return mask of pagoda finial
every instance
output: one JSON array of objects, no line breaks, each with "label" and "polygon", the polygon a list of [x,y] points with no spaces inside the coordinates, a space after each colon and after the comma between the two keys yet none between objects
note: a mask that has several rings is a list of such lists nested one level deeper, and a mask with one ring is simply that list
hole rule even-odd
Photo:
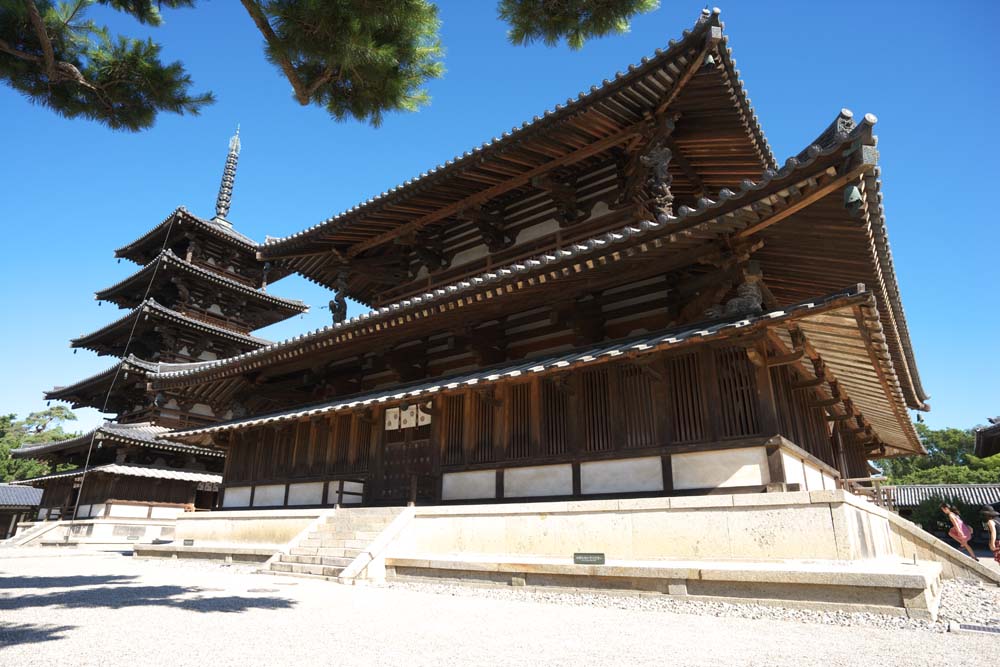
[{"label": "pagoda finial", "polygon": [[231,205],[232,194],[241,145],[239,135],[239,125],[237,125],[236,132],[230,139],[228,152],[221,183],[216,203],[216,212],[215,221],[224,223],[231,226],[226,219]]}]

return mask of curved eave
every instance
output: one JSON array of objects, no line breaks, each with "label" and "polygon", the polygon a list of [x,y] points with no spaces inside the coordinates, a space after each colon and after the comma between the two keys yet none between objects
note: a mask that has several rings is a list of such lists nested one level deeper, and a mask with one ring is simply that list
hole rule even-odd
[{"label": "curved eave", "polygon": [[71,347],[91,349],[100,352],[92,346],[120,332],[126,333],[131,330],[130,325],[137,318],[144,314],[176,323],[207,334],[239,343],[253,349],[264,347],[271,344],[270,341],[213,325],[209,323],[189,317],[165,307],[150,299],[146,301],[121,318],[96,331],[71,340]]},{"label": "curved eave", "polygon": [[247,237],[232,229],[195,216],[182,206],[170,213],[163,221],[135,240],[115,250],[115,257],[124,258],[142,265],[141,255],[151,247],[160,248],[164,246],[163,235],[172,229],[172,225],[191,225],[235,246],[243,250],[249,255],[255,258],[259,244]]},{"label": "curved eave", "polygon": [[130,302],[133,288],[139,288],[139,293],[145,291],[154,272],[158,281],[167,281],[172,271],[230,289],[253,300],[261,309],[278,309],[290,316],[308,311],[308,305],[301,301],[275,296],[261,291],[219,273],[198,266],[179,257],[167,248],[155,259],[133,274],[116,284],[94,294],[96,299],[120,304]]},{"label": "curved eave", "polygon": [[81,405],[90,403],[95,394],[105,394],[110,384],[118,374],[118,381],[128,378],[137,373],[141,374],[144,383],[146,373],[156,368],[156,364],[149,364],[131,355],[125,360],[117,363],[105,370],[66,386],[56,387],[43,393],[45,400],[59,400]]},{"label": "curved eave", "polygon": [[[680,41],[671,40],[669,48],[657,51],[652,58],[643,58],[640,64],[629,66],[626,73],[618,72],[612,81],[607,80],[561,105],[508,132],[427,171],[418,176],[307,229],[283,238],[268,238],[260,250],[264,259],[283,259],[298,272],[314,282],[329,287],[328,281],[318,278],[310,269],[303,270],[301,263],[286,257],[337,231],[349,229],[367,216],[461,176],[464,171],[522,144],[530,148],[530,141],[560,127],[564,121],[585,113],[599,103],[618,94],[625,96],[615,102],[623,107],[635,106],[638,92],[648,97],[650,88],[649,76],[663,75],[676,59],[701,46],[711,31],[718,31],[719,42],[715,51],[721,59],[722,83],[731,104],[756,155],[759,166],[754,176],[776,164],[741,82],[725,38],[721,33],[722,24],[717,11],[703,14],[692,30],[686,32]],[[673,94],[675,89],[668,87],[664,94]],[[364,302],[363,294],[351,296]],[[623,121],[618,130],[625,129],[628,123]],[[652,103],[654,107],[661,101],[658,97]],[[642,120],[642,114],[637,114],[635,121]],[[676,66],[671,75],[677,76]]]},{"label": "curved eave", "polygon": [[165,451],[186,453],[203,456],[224,457],[225,453],[221,450],[177,443],[162,438],[170,429],[144,424],[120,424],[108,423],[79,436],[61,441],[19,448],[11,450],[11,457],[16,458],[38,458],[57,453],[70,451],[89,447],[92,441],[96,444],[106,442],[128,446],[132,446]]},{"label": "curved eave", "polygon": [[327,346],[340,337],[350,337],[366,331],[381,330],[388,323],[422,317],[462,297],[474,300],[486,290],[521,282],[537,275],[555,275],[563,269],[628,247],[694,232],[708,231],[718,224],[728,232],[742,228],[732,214],[764,197],[772,197],[838,161],[845,145],[875,141],[872,132],[875,117],[865,117],[861,123],[832,134],[823,145],[813,143],[796,157],[788,159],[780,169],[768,169],[758,182],[743,180],[735,191],[724,188],[717,199],[700,198],[696,208],[681,206],[669,222],[641,221],[563,248],[489,271],[377,309],[367,313],[249,352],[218,360],[172,366],[163,364],[152,379],[156,382],[168,382],[170,386],[179,386],[222,377],[250,366],[256,368],[265,365],[268,360],[292,358],[318,346]]}]

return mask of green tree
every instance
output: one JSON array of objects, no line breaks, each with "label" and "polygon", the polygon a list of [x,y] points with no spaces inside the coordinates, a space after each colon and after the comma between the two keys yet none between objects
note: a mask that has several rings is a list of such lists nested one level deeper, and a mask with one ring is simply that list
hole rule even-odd
[{"label": "green tree", "polygon": [[942,466],[953,466],[964,467],[969,461],[974,449],[975,440],[974,431],[952,428],[933,430],[921,423],[916,423],[915,427],[922,443],[927,451],[927,455],[886,459],[880,462],[886,476],[894,483],[907,483],[900,480],[920,471],[925,471]]},{"label": "green tree", "polygon": [[75,433],[66,433],[62,426],[63,422],[76,420],[75,413],[63,406],[55,406],[39,412],[30,413],[23,421],[15,421],[16,414],[0,415],[0,481],[5,482],[22,479],[26,479],[47,473],[49,469],[48,465],[41,461],[30,459],[13,459],[10,451],[22,446],[54,442],[74,437]]},{"label": "green tree", "polygon": [[[0,79],[32,100],[66,117],[92,119],[118,130],[137,131],[151,127],[159,113],[196,114],[214,100],[212,93],[191,93],[191,78],[180,62],[164,63],[160,58],[161,46],[152,41],[110,35],[109,30],[86,17],[93,5],[102,5],[123,12],[145,25],[158,26],[163,22],[160,10],[193,7],[196,0],[73,0],[56,4],[53,0],[0,0]],[[378,125],[387,111],[411,111],[428,102],[425,83],[444,74],[437,8],[430,0],[241,0],[242,5],[264,38],[266,56],[288,80],[299,104],[323,106],[337,120],[352,118]],[[586,39],[626,31],[633,16],[657,8],[657,0],[500,0],[497,14],[510,25],[509,39],[517,45],[540,39],[552,45],[564,37],[572,48],[580,48]]]},{"label": "green tree", "polygon": [[950,521],[940,508],[942,504],[947,504],[954,508],[965,523],[972,528],[975,533],[983,521],[979,513],[979,506],[967,504],[956,498],[947,498],[943,496],[934,496],[923,501],[916,506],[908,518],[913,522],[921,526],[924,530],[934,533],[946,533],[951,527]]}]

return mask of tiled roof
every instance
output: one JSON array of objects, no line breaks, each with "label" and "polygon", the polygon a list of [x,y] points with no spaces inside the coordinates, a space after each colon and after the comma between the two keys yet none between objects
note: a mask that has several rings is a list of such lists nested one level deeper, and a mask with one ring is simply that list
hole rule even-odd
[{"label": "tiled roof", "polygon": [[[871,294],[855,289],[821,299],[758,315],[671,329],[628,340],[604,343],[587,349],[493,368],[482,369],[463,375],[428,380],[417,384],[378,391],[317,405],[192,429],[172,432],[167,438],[204,443],[209,434],[298,419],[394,401],[410,399],[427,400],[439,392],[466,386],[488,384],[507,378],[530,375],[605,361],[611,358],[643,355],[693,341],[699,341],[737,330],[749,330],[752,326],[804,318],[811,314],[828,312],[855,305],[872,304]],[[879,434],[892,447],[901,451],[920,451],[911,425],[907,417],[902,424],[883,423],[883,432]],[[882,393],[878,376],[873,374],[870,385],[864,387],[865,394]],[[874,409],[872,400],[855,398],[855,402],[862,408]],[[881,400],[886,403],[899,400],[899,396],[884,396]]]},{"label": "tiled roof", "polygon": [[[107,464],[88,469],[89,473],[101,473],[159,479],[177,480],[213,484],[221,484],[223,475],[202,472],[128,464]],[[27,480],[20,480],[12,483],[19,485],[27,485],[41,481],[58,478],[82,476],[85,471],[81,468],[73,470],[41,476]]]},{"label": "tiled roof", "polygon": [[23,507],[35,507],[40,504],[43,490],[27,486],[0,484],[0,508]]},{"label": "tiled roof", "polygon": [[157,364],[146,362],[130,354],[127,358],[118,362],[109,368],[93,375],[89,376],[70,385],[58,386],[43,393],[46,400],[70,400],[79,392],[102,383],[110,383],[117,376],[122,379],[127,374],[140,373],[145,377],[146,372],[157,369]]},{"label": "tiled roof", "polygon": [[162,436],[170,432],[170,429],[146,422],[125,424],[118,424],[109,422],[87,433],[67,440],[20,447],[11,451],[12,458],[34,458],[55,452],[89,446],[91,440],[98,442],[107,441],[162,450],[184,452],[199,455],[218,457],[224,457],[224,451],[180,444],[163,439]]},{"label": "tiled roof", "polygon": [[144,313],[150,313],[203,332],[239,342],[252,347],[262,347],[272,344],[268,340],[212,324],[205,321],[196,319],[166,307],[152,299],[148,299],[122,317],[96,331],[83,335],[71,340],[71,347],[87,347],[91,341],[95,341],[115,330],[124,326]]},{"label": "tiled roof", "polygon": [[168,264],[190,275],[213,282],[260,301],[276,306],[299,312],[305,312],[309,308],[303,301],[275,296],[228,277],[221,273],[204,268],[179,257],[169,249],[164,249],[157,257],[139,270],[116,284],[96,293],[95,297],[99,300],[109,300],[115,291],[133,282],[140,282],[144,286],[148,284],[150,276],[156,269],[158,261]]},{"label": "tiled roof", "polygon": [[[163,364],[153,377],[154,381],[190,377],[194,379],[251,364],[255,367],[265,365],[264,358],[293,357],[304,352],[310,344],[322,342],[326,344],[339,335],[379,327],[380,323],[402,318],[421,317],[421,313],[433,312],[437,305],[466,295],[476,295],[492,287],[518,281],[537,274],[553,274],[563,267],[579,264],[599,254],[606,255],[627,247],[660,239],[667,239],[714,227],[737,229],[749,224],[732,215],[735,205],[748,205],[765,192],[785,192],[809,174],[811,168],[818,160],[839,154],[847,147],[874,144],[873,127],[877,119],[869,113],[856,124],[850,111],[842,110],[817,140],[794,157],[788,159],[779,170],[767,170],[757,182],[744,180],[736,190],[722,189],[717,200],[702,197],[695,208],[682,205],[668,222],[643,221],[549,252],[489,271],[377,309],[353,318],[248,352],[217,360],[179,364]],[[909,363],[903,382],[913,382],[917,389],[910,392],[913,407],[919,407],[924,398],[915,366]],[[896,322],[903,321],[901,306],[891,305],[899,300],[897,287],[883,293],[879,285],[879,303],[890,303],[890,309],[897,313]],[[880,263],[877,274],[889,277],[890,286],[896,285],[892,265],[881,263],[887,251],[873,256],[872,262]],[[904,347],[909,350],[909,339],[903,329],[900,334]],[[885,220],[879,210],[871,213],[875,223]],[[875,235],[884,240],[884,227]],[[911,351],[905,357],[912,359]]]},{"label": "tiled roof", "polygon": [[230,226],[201,218],[189,212],[185,207],[181,206],[174,210],[160,223],[137,239],[117,249],[114,254],[119,257],[125,257],[132,248],[143,243],[171,225],[175,218],[181,219],[185,222],[192,224],[221,238],[232,241],[250,251],[255,253],[259,243],[238,232]]},{"label": "tiled roof", "polygon": [[957,484],[953,485],[940,484],[936,485],[902,485],[884,486],[883,488],[891,490],[893,502],[896,507],[907,508],[914,507],[931,498],[936,498],[946,502],[955,499],[967,504],[976,505],[992,505],[1000,503],[1000,484]]}]

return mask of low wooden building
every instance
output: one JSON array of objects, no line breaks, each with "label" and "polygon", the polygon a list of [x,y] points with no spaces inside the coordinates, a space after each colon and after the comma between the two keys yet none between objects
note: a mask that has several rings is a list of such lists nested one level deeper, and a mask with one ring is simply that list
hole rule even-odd
[{"label": "low wooden building", "polygon": [[19,522],[32,520],[35,516],[41,500],[42,491],[36,488],[5,484],[0,484],[0,540],[8,539],[17,533],[17,527]]},{"label": "low wooden building", "polygon": [[[222,504],[224,508],[464,502],[834,488],[840,478],[868,476],[867,459],[922,452],[906,410],[926,408],[887,241],[872,115],[858,121],[846,109],[784,166],[776,164],[739,80],[717,13],[705,12],[692,30],[660,52],[534,120],[300,233],[264,244],[261,259],[336,290],[332,326],[224,359],[158,368],[148,376],[156,389],[195,402],[240,405],[245,417],[172,432],[170,440],[227,451]],[[341,307],[349,297],[373,309],[349,320]]]},{"label": "low wooden building", "polygon": [[975,436],[975,455],[982,458],[992,456],[1000,453],[1000,417],[989,418],[990,425],[976,429]]}]

